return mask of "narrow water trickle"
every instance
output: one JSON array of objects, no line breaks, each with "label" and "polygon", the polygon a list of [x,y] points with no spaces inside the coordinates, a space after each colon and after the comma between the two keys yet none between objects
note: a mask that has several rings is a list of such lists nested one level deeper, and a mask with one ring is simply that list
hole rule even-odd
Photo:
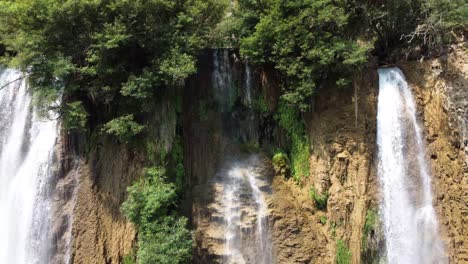
[{"label": "narrow water trickle", "polygon": [[49,186],[52,174],[51,170],[53,150],[57,136],[57,121],[39,117],[37,112],[31,104],[31,98],[28,92],[26,81],[20,79],[21,73],[11,69],[0,70],[0,86],[12,82],[0,91],[0,210],[3,214],[0,218],[0,263],[17,264],[38,264],[49,263],[51,251],[50,219],[51,215],[51,205],[48,200],[50,193]]},{"label": "narrow water trickle", "polygon": [[389,264],[416,264],[447,263],[443,244],[439,236],[438,223],[432,202],[431,179],[430,171],[425,156],[425,147],[422,136],[423,133],[416,117],[416,108],[413,96],[402,72],[397,68],[384,68],[379,70],[379,90],[377,124],[378,164],[378,174],[383,197],[380,208],[383,222],[386,245],[386,257]]}]

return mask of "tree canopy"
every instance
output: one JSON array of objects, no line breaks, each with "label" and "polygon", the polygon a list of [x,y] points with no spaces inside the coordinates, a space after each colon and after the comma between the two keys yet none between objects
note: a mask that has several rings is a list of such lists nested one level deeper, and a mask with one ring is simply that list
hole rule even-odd
[{"label": "tree canopy", "polygon": [[[38,105],[47,106],[47,100],[54,100],[63,91],[64,95],[73,97],[66,103],[73,103],[73,99],[82,102],[83,107],[74,107],[73,111],[89,111],[89,108],[97,108],[96,115],[103,121],[108,121],[112,118],[146,111],[161,90],[181,85],[187,76],[195,72],[195,56],[200,48],[206,47],[210,34],[210,30],[222,17],[227,3],[222,0],[117,0],[49,0],[9,1],[1,0],[0,5],[0,40],[4,63],[17,67],[29,73],[29,80],[38,98],[45,101]],[[67,114],[67,104],[61,110]],[[86,113],[74,114],[83,117]]]}]

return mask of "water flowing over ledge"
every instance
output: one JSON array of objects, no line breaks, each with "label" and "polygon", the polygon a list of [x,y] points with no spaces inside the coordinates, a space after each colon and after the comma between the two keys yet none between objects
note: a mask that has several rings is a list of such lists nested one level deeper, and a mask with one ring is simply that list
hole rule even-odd
[{"label": "water flowing over ledge", "polygon": [[378,175],[383,198],[380,206],[384,229],[386,244],[386,256],[389,264],[447,263],[443,244],[439,236],[438,223],[435,211],[432,205],[431,176],[425,155],[425,147],[422,137],[422,132],[416,117],[416,108],[413,97],[403,74],[398,68],[384,68],[379,70],[379,89],[377,123],[378,167]]},{"label": "water flowing over ledge", "polygon": [[0,220],[0,263],[23,264],[41,264],[49,262],[52,252],[51,222],[50,183],[52,179],[52,168],[53,150],[57,137],[57,121],[40,117],[32,105],[32,100],[27,88],[27,83],[25,79],[21,79],[21,72],[8,69],[0,71],[0,84],[11,83],[0,91],[0,210],[3,214]]},{"label": "water flowing over ledge", "polygon": [[261,166],[258,156],[252,156],[245,160],[227,163],[225,168],[218,175],[219,179],[219,183],[222,187],[221,195],[223,210],[225,243],[224,248],[225,253],[224,262],[237,264],[250,263],[267,264],[272,263],[271,246],[268,221],[268,212],[264,193],[261,188],[265,189],[268,185],[257,171],[256,168]]}]

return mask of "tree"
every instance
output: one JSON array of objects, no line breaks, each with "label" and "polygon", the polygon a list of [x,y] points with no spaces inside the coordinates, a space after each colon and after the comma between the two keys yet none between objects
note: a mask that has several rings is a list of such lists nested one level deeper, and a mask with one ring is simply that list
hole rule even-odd
[{"label": "tree", "polygon": [[189,263],[191,259],[192,243],[192,239],[190,231],[186,228],[187,224],[187,219],[176,214],[175,206],[178,200],[176,186],[172,183],[166,182],[165,176],[166,172],[165,169],[158,167],[147,168],[143,177],[128,188],[128,198],[123,204],[121,209],[128,219],[135,224],[139,232],[139,244],[137,255],[138,259],[138,263],[145,264],[159,263],[163,264],[182,263]]},{"label": "tree", "polygon": [[[81,101],[85,110],[92,113],[94,125],[99,125],[107,122],[116,117],[134,114],[137,122],[142,112],[148,111],[162,89],[170,89],[181,84],[186,77],[195,71],[195,56],[199,49],[205,47],[211,29],[221,18],[227,2],[223,0],[182,0],[178,1],[166,0],[151,1],[141,0],[106,0],[47,0],[13,1],[0,0],[0,42],[2,46],[4,58],[11,66],[18,67],[30,74],[29,80],[36,95],[49,94],[59,94],[63,91],[65,101]],[[48,106],[47,102],[41,102],[40,106]]]},{"label": "tree", "polygon": [[283,99],[290,104],[298,106],[304,111],[309,107],[308,101],[318,86],[325,81],[334,82],[341,86],[348,84],[352,74],[368,60],[366,54],[371,45],[349,33],[351,27],[349,23],[350,19],[346,1],[319,0],[315,1],[302,0],[296,1],[272,0],[264,14],[258,21],[252,34],[241,39],[240,47],[242,55],[259,64],[266,63],[273,64],[286,78],[284,89]]}]

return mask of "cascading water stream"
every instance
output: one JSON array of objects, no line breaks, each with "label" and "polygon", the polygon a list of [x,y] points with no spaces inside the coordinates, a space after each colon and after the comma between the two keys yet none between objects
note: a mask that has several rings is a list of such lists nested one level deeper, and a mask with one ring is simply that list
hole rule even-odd
[{"label": "cascading water stream", "polygon": [[[224,233],[224,254],[223,263],[236,264],[268,264],[272,263],[271,245],[268,222],[268,212],[265,193],[262,189],[268,185],[264,176],[261,172],[262,162],[258,156],[252,155],[248,157],[241,157],[237,158],[230,156],[216,178],[223,187],[220,193],[222,212],[224,223],[223,227]],[[233,83],[232,72],[228,50],[216,50],[214,56],[213,87],[218,102],[228,118],[224,121],[228,122],[234,118],[230,115],[236,95],[236,87]],[[248,134],[244,138],[251,140],[255,138],[255,130],[253,125],[252,92],[252,79],[250,67],[245,65],[245,102],[248,110],[245,124],[235,128],[241,132],[233,134],[240,135]]]},{"label": "cascading water stream", "polygon": [[21,78],[21,73],[9,69],[0,71],[0,85],[12,82],[0,91],[0,210],[3,214],[0,218],[0,263],[17,264],[39,264],[48,263],[51,256],[50,218],[51,206],[47,199],[50,193],[48,188],[52,174],[51,169],[53,149],[57,136],[57,121],[40,118],[31,104],[31,98],[27,90],[26,80],[13,81]]},{"label": "cascading water stream", "polygon": [[378,164],[378,174],[383,196],[380,208],[383,222],[386,245],[386,257],[389,264],[414,264],[447,263],[443,244],[439,236],[438,225],[435,211],[432,205],[431,178],[425,155],[425,148],[422,136],[422,131],[417,121],[416,114],[416,108],[413,97],[403,74],[398,68],[384,68],[379,70],[379,90],[377,124]]},{"label": "cascading water stream", "polygon": [[222,180],[224,188],[222,195],[222,204],[224,209],[225,227],[225,246],[226,256],[224,260],[227,263],[237,263],[235,264],[250,263],[267,264],[272,263],[271,246],[268,228],[268,213],[264,195],[259,186],[266,186],[267,184],[256,170],[256,166],[260,166],[257,156],[252,156],[245,160],[228,163],[226,170],[221,173]]}]

